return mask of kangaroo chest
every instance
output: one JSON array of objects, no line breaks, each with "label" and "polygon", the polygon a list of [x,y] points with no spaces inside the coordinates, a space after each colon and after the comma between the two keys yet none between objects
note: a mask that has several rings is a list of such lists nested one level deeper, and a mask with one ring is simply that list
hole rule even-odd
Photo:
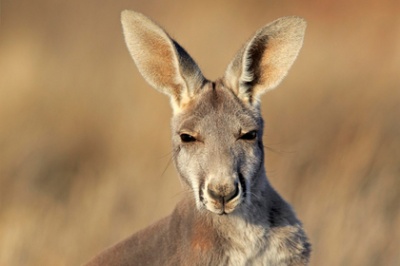
[{"label": "kangaroo chest", "polygon": [[[191,246],[193,253],[201,254],[199,260],[211,265],[230,265],[234,266],[253,265],[259,265],[280,266],[289,265],[296,260],[296,256],[300,254],[303,247],[296,237],[299,229],[295,226],[286,226],[278,228],[270,228],[249,224],[242,222],[238,222],[230,225],[221,225],[224,229],[217,231],[206,231],[202,228],[198,227],[191,241]],[[207,259],[204,261],[200,258]]]}]

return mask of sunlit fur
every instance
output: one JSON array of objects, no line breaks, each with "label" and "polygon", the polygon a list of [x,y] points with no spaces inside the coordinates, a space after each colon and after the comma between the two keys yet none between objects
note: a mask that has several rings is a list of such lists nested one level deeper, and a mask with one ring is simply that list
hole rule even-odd
[{"label": "sunlit fur", "polygon": [[160,27],[140,13],[125,10],[122,14],[123,31],[128,48],[139,70],[150,85],[170,96],[174,114],[172,120],[172,139],[175,165],[186,191],[191,191],[177,205],[172,214],[103,252],[91,261],[90,265],[308,265],[310,253],[310,246],[301,224],[290,207],[271,186],[267,179],[264,166],[263,127],[259,104],[260,95],[276,86],[284,78],[301,48],[306,24],[303,19],[295,17],[281,18],[262,28],[247,42],[230,63],[223,77],[213,82],[203,77],[199,68],[187,52]]}]

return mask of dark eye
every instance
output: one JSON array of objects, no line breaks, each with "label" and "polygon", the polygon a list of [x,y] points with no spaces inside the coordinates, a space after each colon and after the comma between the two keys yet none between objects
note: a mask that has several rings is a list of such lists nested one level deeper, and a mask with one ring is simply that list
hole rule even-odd
[{"label": "dark eye", "polygon": [[183,133],[181,134],[180,135],[181,141],[186,143],[191,142],[195,142],[196,140],[197,139],[192,136],[188,134]]},{"label": "dark eye", "polygon": [[245,140],[254,140],[257,136],[257,131],[255,130],[251,131],[250,131],[240,136],[240,139]]}]

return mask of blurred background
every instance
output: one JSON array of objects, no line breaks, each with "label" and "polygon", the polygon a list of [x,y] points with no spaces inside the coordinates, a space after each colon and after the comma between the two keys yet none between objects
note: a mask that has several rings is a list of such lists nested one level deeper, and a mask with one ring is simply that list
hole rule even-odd
[{"label": "blurred background", "polygon": [[171,162],[170,130],[169,125],[171,113],[168,98],[148,86],[140,76],[124,44],[119,18],[122,9],[133,9],[148,15],[160,24],[189,51],[209,79],[219,78],[240,46],[260,27],[281,16],[296,15],[304,17],[308,22],[304,47],[286,79],[279,88],[263,96],[262,109],[265,121],[266,168],[271,183],[293,205],[313,244],[312,265],[400,265],[400,1],[347,0],[217,1],[206,0],[200,1],[99,1],[1,0],[0,8],[0,265],[80,265],[106,247],[168,214],[182,196],[178,176]]}]

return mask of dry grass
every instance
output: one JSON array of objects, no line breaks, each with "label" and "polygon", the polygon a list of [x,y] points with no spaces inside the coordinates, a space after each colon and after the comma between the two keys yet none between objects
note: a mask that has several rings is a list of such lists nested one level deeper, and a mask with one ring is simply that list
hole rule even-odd
[{"label": "dry grass", "polygon": [[143,11],[163,25],[188,49],[210,79],[218,77],[242,42],[260,26],[280,16],[296,14],[305,17],[309,24],[304,49],[287,79],[278,89],[264,96],[263,109],[266,122],[267,170],[272,183],[295,207],[313,243],[312,265],[398,265],[400,261],[400,137],[400,29],[399,4],[392,1],[280,1],[276,3],[265,1],[219,1],[210,8],[212,1],[185,2],[145,1],[50,1],[1,1],[0,59],[0,265],[76,265],[84,262],[100,250],[169,213],[182,195],[177,175],[170,164],[169,123],[170,110],[167,98],[148,87],[139,75],[124,46],[119,20],[119,12],[126,8]]}]

